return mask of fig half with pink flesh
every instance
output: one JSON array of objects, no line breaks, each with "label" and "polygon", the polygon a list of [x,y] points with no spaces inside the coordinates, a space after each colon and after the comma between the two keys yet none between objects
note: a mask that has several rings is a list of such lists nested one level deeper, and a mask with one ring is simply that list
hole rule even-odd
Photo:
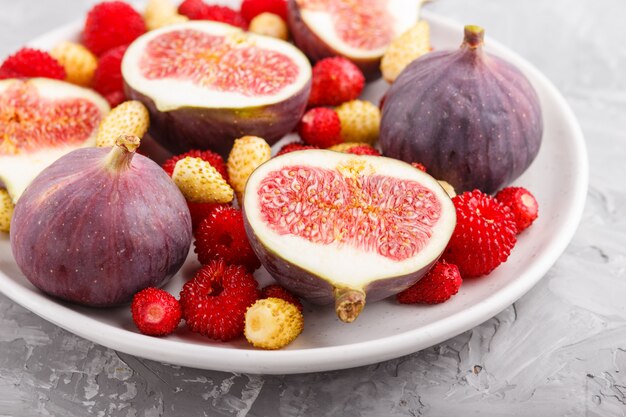
[{"label": "fig half with pink flesh", "polygon": [[62,156],[78,148],[94,145],[99,124],[102,119],[110,110],[106,100],[92,90],[61,81],[42,78],[34,78],[29,80],[9,79],[0,81],[0,183],[4,183],[13,201],[17,201],[30,182],[45,168]]},{"label": "fig half with pink flesh", "polygon": [[380,61],[392,40],[413,26],[418,20],[421,1],[407,0],[289,0],[289,24],[293,39],[297,46],[314,62],[327,57],[342,56],[354,62],[364,73],[368,81],[380,77]]},{"label": "fig half with pink flesh", "polygon": [[243,206],[246,231],[255,251],[266,268],[278,282],[300,296],[316,304],[333,304],[341,321],[352,322],[367,302],[376,301],[398,293],[418,281],[430,268],[445,249],[456,223],[455,209],[448,195],[434,178],[404,162],[384,157],[351,155],[327,150],[304,150],[285,154],[274,158],[257,168],[247,181]]},{"label": "fig half with pink flesh", "polygon": [[293,130],[304,112],[310,90],[311,66],[306,57],[294,46],[281,40],[244,32],[232,26],[208,21],[195,21],[166,27],[145,34],[130,45],[123,59],[122,70],[127,96],[142,101],[150,111],[151,118],[150,135],[174,154],[193,149],[211,149],[226,157],[235,139],[248,135],[261,137],[272,144]]}]

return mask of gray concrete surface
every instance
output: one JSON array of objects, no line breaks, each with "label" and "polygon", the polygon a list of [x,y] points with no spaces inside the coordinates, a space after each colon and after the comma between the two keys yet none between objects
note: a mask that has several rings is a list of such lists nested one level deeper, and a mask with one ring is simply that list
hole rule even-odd
[{"label": "gray concrete surface", "polygon": [[[544,279],[513,306],[474,329],[424,351],[376,365],[343,371],[301,375],[264,377],[196,370],[147,361],[109,350],[75,336],[43,320],[0,295],[0,416],[236,416],[240,417],[283,416],[506,416],[626,416],[626,281],[624,256],[626,244],[626,188],[624,184],[626,152],[626,37],[623,26],[626,4],[623,0],[437,0],[426,7],[459,21],[483,24],[492,36],[520,53],[546,74],[566,97],[581,122],[588,143],[591,166],[591,184],[583,220],[573,242]],[[59,0],[0,0],[0,57],[16,49],[28,39],[81,16],[95,1]]]}]

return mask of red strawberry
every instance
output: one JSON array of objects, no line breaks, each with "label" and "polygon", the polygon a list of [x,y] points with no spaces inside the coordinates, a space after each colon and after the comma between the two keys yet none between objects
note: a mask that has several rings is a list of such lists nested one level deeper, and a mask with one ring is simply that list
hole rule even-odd
[{"label": "red strawberry", "polygon": [[457,266],[452,264],[449,264],[444,261],[438,261],[422,279],[397,295],[396,298],[400,303],[407,304],[423,303],[426,304],[438,304],[446,301],[457,293],[462,283],[461,275]]},{"label": "red strawberry", "polygon": [[31,48],[22,48],[5,59],[0,66],[0,79],[34,77],[43,77],[62,80],[66,79],[66,71],[60,63],[47,52]]},{"label": "red strawberry", "polygon": [[178,301],[169,293],[161,289],[150,287],[135,294],[132,301],[131,308],[132,316],[133,320],[140,332],[147,335],[162,336],[172,333],[178,327],[181,317],[181,307]]},{"label": "red strawberry", "polygon": [[272,297],[273,298],[278,298],[286,301],[296,306],[299,311],[303,312],[303,307],[299,299],[293,294],[283,287],[277,284],[273,284],[263,288],[261,291],[261,297],[259,297],[263,299]]},{"label": "red strawberry", "polygon": [[381,154],[378,150],[371,146],[366,144],[362,144],[364,145],[360,145],[348,148],[348,149],[344,151],[347,153],[358,155],[364,155],[381,156]]},{"label": "red strawberry", "polygon": [[478,190],[474,190],[457,196],[452,199],[456,209],[457,223],[450,241],[443,255],[443,259],[458,266],[463,278],[472,278],[488,274],[507,259],[516,242],[516,229],[514,217],[508,208],[500,203],[492,197]]},{"label": "red strawberry", "polygon": [[178,7],[178,12],[192,20],[210,20],[224,23],[239,27],[245,30],[247,29],[247,23],[238,11],[225,6],[207,4],[202,0],[186,0]]},{"label": "red strawberry", "polygon": [[256,279],[241,265],[228,265],[220,259],[204,266],[197,272],[193,279],[185,284],[180,294],[180,301],[185,321],[190,330],[216,340],[226,341],[231,340],[243,334],[246,309],[259,299]]},{"label": "red strawberry", "polygon": [[123,89],[123,80],[121,72],[121,62],[128,45],[122,45],[110,50],[101,56],[98,61],[98,65],[94,74],[93,83],[93,88],[105,97],[111,106],[114,107],[126,99]]},{"label": "red strawberry", "polygon": [[251,246],[246,235],[241,211],[233,207],[225,206],[219,206],[214,208],[200,224],[194,234],[195,238],[195,251],[201,264],[206,264],[217,259],[222,259],[228,264],[238,264],[246,266],[250,272],[260,267],[260,263]]},{"label": "red strawberry", "polygon": [[98,56],[116,47],[123,45],[127,45],[147,31],[142,16],[127,3],[120,1],[107,1],[95,5],[88,13],[82,35],[82,41],[85,46]]},{"label": "red strawberry", "polygon": [[527,189],[520,187],[507,187],[498,192],[495,196],[495,199],[509,208],[514,216],[518,234],[528,228],[538,216],[538,204],[535,198]]},{"label": "red strawberry", "polygon": [[281,17],[285,21],[287,21],[287,0],[243,0],[241,6],[241,14],[248,23],[259,14],[267,12],[275,14]]},{"label": "red strawberry", "polygon": [[312,75],[312,86],[308,103],[310,107],[323,106],[336,106],[349,101],[357,99],[362,92],[365,82],[364,76],[360,69],[350,61],[342,57],[323,58],[314,65]]},{"label": "red strawberry", "polygon": [[328,148],[342,142],[341,131],[341,123],[339,117],[335,111],[329,108],[320,107],[314,108],[306,112],[299,123],[298,128],[298,132],[300,136],[307,144],[323,148]]},{"label": "red strawberry", "polygon": [[308,145],[303,142],[293,142],[285,145],[279,150],[275,156],[278,156],[283,154],[301,150],[318,149],[320,148],[312,145]]},{"label": "red strawberry", "polygon": [[410,164],[414,167],[424,172],[427,172],[426,167],[422,164],[418,162],[414,162]]}]

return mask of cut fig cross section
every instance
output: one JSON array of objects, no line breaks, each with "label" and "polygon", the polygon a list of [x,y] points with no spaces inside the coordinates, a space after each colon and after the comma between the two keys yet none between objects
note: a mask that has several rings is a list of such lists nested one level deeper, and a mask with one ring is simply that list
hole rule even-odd
[{"label": "cut fig cross section", "polygon": [[337,313],[342,320],[350,322],[356,318],[367,299],[374,301],[396,294],[419,280],[443,252],[455,226],[456,218],[451,200],[435,179],[408,164],[390,158],[351,155],[328,151],[307,150],[287,154],[274,158],[257,169],[248,180],[243,204],[248,235],[262,263],[279,282],[297,294],[315,303],[324,304],[335,302]]},{"label": "cut fig cross section", "polygon": [[100,121],[109,111],[109,106],[103,98],[93,91],[61,81],[39,78],[35,78],[28,80],[11,79],[0,81],[0,180],[6,187],[13,200],[17,200],[28,185],[41,171],[61,156],[77,148],[94,145],[97,131]]},{"label": "cut fig cross section", "polygon": [[296,45],[303,50],[308,57],[314,61],[337,55],[346,57],[359,66],[369,80],[379,75],[379,62],[393,39],[410,28],[417,21],[421,2],[412,0],[289,0],[289,23]]},{"label": "cut fig cross section", "polygon": [[246,33],[232,26],[209,21],[194,21],[155,30],[137,39],[128,49],[123,60],[122,71],[128,96],[141,101],[148,107],[151,115],[150,135],[172,152],[177,153],[192,149],[212,149],[226,157],[236,138],[249,135],[262,137],[272,144],[294,128],[305,109],[310,88],[311,68],[305,56],[291,44],[277,39]]}]

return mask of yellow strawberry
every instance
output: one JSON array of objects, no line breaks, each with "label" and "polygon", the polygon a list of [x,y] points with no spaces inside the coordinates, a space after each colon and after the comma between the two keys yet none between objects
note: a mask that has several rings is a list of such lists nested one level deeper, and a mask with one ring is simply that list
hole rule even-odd
[{"label": "yellow strawberry", "polygon": [[264,139],[253,136],[245,136],[235,141],[227,161],[227,167],[230,183],[237,195],[239,201],[241,201],[247,180],[251,174],[257,167],[271,158],[271,150],[270,146]]},{"label": "yellow strawberry", "polygon": [[132,100],[121,103],[116,107],[104,118],[99,127],[96,139],[96,147],[109,147],[114,145],[117,138],[121,135],[133,135],[142,138],[149,128],[149,113],[147,109],[141,102]]},{"label": "yellow strawberry", "polygon": [[251,306],[247,310],[245,316],[245,324],[244,333],[247,340],[255,347],[266,349],[279,349],[291,343],[303,331],[304,320],[303,316],[296,306],[282,299],[270,297],[270,298],[258,300]]},{"label": "yellow strawberry", "polygon": [[173,173],[172,178],[188,201],[196,203],[228,203],[232,201],[234,197],[233,190],[216,169],[212,165],[200,158],[186,157],[176,163]]}]

